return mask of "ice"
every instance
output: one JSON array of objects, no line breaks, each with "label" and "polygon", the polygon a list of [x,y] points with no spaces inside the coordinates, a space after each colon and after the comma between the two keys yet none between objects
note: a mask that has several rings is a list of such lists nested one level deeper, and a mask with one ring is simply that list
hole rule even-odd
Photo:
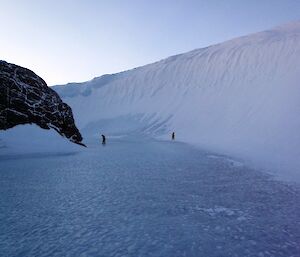
[{"label": "ice", "polygon": [[208,154],[208,158],[217,159],[221,159],[228,162],[233,166],[237,167],[241,167],[244,166],[243,162],[227,157],[228,156],[214,155],[210,154],[209,156]]},{"label": "ice", "polygon": [[299,239],[300,231],[300,187],[274,180],[268,175],[244,166],[234,166],[225,158],[208,158],[215,153],[204,152],[183,143],[126,137],[109,138],[107,145],[103,146],[97,142],[90,142],[87,148],[80,148],[74,150],[49,154],[28,153],[21,158],[12,158],[13,154],[9,154],[9,159],[2,153],[0,159],[0,256],[170,256],[216,256],[298,256],[300,251]]}]

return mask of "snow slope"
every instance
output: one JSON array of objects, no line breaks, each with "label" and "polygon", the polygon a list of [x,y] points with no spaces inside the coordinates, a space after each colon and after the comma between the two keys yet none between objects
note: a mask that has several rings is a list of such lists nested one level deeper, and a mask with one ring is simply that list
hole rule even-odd
[{"label": "snow slope", "polygon": [[178,140],[199,145],[203,148],[242,159],[258,167],[278,172],[285,175],[295,175],[300,177],[300,116],[300,21],[266,31],[235,39],[216,45],[167,58],[158,62],[121,73],[99,77],[87,82],[54,87],[61,97],[72,107],[76,122],[85,138],[98,136],[100,132],[108,134],[116,134],[141,132],[160,137],[167,137],[174,129]]},{"label": "snow slope", "polygon": [[58,154],[76,152],[82,151],[83,147],[76,144],[71,143],[68,139],[60,135],[54,130],[50,129],[51,130],[42,129],[38,126],[34,124],[27,124],[25,125],[19,125],[12,128],[4,131],[0,131],[0,158],[13,158],[30,156],[32,154]]}]

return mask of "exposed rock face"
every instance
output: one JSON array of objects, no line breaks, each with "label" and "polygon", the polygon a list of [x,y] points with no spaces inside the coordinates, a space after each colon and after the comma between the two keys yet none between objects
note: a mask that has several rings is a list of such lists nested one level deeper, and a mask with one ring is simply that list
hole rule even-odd
[{"label": "exposed rock face", "polygon": [[57,93],[46,85],[45,81],[30,70],[4,61],[0,61],[0,130],[5,130],[20,124],[36,124],[44,129],[48,129],[53,128],[61,135],[67,138],[74,143],[81,144],[82,137],[74,122],[72,111],[68,105],[62,101]]}]

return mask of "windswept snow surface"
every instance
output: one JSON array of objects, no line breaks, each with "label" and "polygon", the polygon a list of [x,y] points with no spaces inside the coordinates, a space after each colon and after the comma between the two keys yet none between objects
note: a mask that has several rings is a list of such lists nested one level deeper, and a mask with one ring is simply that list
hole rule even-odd
[{"label": "windswept snow surface", "polygon": [[299,256],[300,214],[300,190],[298,185],[294,186],[269,179],[268,175],[247,168],[224,157],[202,152],[183,143],[143,140],[125,137],[117,139],[109,139],[107,145],[95,144],[76,152],[53,154],[29,154],[22,157],[0,156],[0,257],[25,256],[51,257],[80,256],[117,256],[208,257],[254,257],[267,256],[286,257]]},{"label": "windswept snow surface", "polygon": [[178,140],[199,145],[203,148],[242,159],[255,166],[277,172],[284,178],[300,179],[300,84],[300,22],[295,22],[270,30],[239,38],[216,45],[171,57],[161,61],[114,75],[106,75],[87,82],[53,87],[73,109],[76,122],[85,137],[95,137],[101,133],[112,134],[135,132],[141,132],[164,138],[172,131],[176,131]]}]

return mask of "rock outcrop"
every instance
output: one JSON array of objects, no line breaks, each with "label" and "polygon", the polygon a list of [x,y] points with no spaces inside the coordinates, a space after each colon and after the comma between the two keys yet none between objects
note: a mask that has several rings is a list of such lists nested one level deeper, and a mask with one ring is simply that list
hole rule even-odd
[{"label": "rock outcrop", "polygon": [[57,93],[46,85],[45,81],[30,70],[4,61],[0,61],[0,130],[5,130],[20,124],[35,124],[44,129],[54,129],[61,135],[73,142],[82,145],[82,137],[75,124],[72,111],[68,105],[62,101]]}]

